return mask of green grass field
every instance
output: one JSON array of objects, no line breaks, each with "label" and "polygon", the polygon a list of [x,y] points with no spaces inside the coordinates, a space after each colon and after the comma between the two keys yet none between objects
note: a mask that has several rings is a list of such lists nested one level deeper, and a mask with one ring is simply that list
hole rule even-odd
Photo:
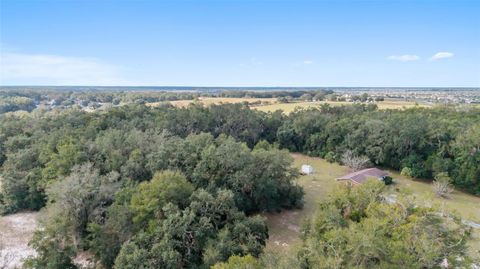
[{"label": "green grass field", "polygon": [[[343,183],[335,181],[335,178],[348,173],[348,168],[334,163],[329,163],[323,159],[310,157],[299,154],[291,154],[294,158],[294,166],[299,168],[303,164],[308,164],[314,167],[314,174],[302,176],[297,180],[299,184],[304,187],[305,193],[305,207],[301,210],[293,210],[276,213],[265,214],[269,228],[270,236],[267,246],[267,250],[280,251],[290,251],[292,246],[299,243],[299,233],[302,221],[306,218],[310,217],[314,212],[317,204],[327,197],[329,193]],[[394,171],[389,171],[395,182],[395,184],[388,187],[387,192],[391,194],[398,193],[397,188],[401,192],[406,192],[417,197],[419,202],[429,205],[438,204],[451,211],[457,211],[460,216],[465,219],[480,223],[480,197],[473,196],[456,190],[449,199],[438,198],[433,195],[432,187],[430,183],[410,179],[405,177]],[[476,229],[473,234],[474,238],[471,245],[473,255],[480,257],[480,229]]]}]

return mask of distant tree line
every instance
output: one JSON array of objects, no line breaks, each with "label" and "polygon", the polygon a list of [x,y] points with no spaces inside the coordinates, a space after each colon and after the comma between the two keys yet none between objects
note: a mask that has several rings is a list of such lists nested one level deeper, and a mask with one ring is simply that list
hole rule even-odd
[{"label": "distant tree line", "polygon": [[29,112],[36,108],[35,100],[31,98],[22,96],[4,96],[0,95],[0,114],[21,110]]},{"label": "distant tree line", "polygon": [[323,96],[334,93],[332,90],[323,90],[319,89],[317,90],[305,90],[283,91],[223,91],[217,94],[217,96],[222,97],[230,97],[241,98],[245,97],[260,98],[284,98],[288,97],[293,98],[299,98],[306,95],[316,96],[314,95]]},{"label": "distant tree line", "polygon": [[57,89],[47,88],[37,88],[7,87],[5,88],[0,88],[0,114],[17,111],[31,111],[41,104],[51,107],[63,108],[82,107],[90,107],[94,108],[98,107],[102,104],[109,104],[115,106],[122,104],[139,104],[163,102],[167,102],[181,100],[194,100],[203,97],[246,98],[275,98],[293,100],[301,99],[302,96],[315,96],[323,98],[325,95],[332,94],[333,90],[324,90],[320,89],[310,90],[270,90],[260,91],[238,90],[226,90],[194,91],[194,88],[188,88],[184,91],[146,90],[126,91],[119,89],[118,90],[102,91],[88,88],[84,89],[80,88],[61,87]]}]

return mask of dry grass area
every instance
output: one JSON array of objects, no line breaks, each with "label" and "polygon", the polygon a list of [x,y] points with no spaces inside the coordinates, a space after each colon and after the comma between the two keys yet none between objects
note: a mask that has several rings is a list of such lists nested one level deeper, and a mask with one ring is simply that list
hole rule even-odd
[{"label": "dry grass area", "polygon": [[[21,268],[24,259],[31,255],[35,255],[35,250],[28,246],[28,243],[31,239],[38,223],[39,212],[23,212],[4,216],[0,216],[0,269],[7,268]],[[93,255],[87,252],[80,252],[76,258],[75,256],[74,263],[80,268],[94,268]]]},{"label": "dry grass area", "polygon": [[[287,114],[299,108],[304,108],[317,107],[323,104],[328,104],[333,106],[352,105],[352,102],[321,101],[313,102],[303,102],[283,103],[279,103],[276,98],[231,98],[209,97],[201,97],[196,100],[186,100],[170,101],[171,104],[178,107],[185,107],[192,103],[201,103],[205,105],[228,103],[238,103],[247,102],[252,104],[252,108],[266,112],[272,112],[278,110],[282,110]],[[415,107],[431,107],[431,105],[423,104],[419,104],[415,102],[395,100],[388,100],[376,103],[380,109],[403,109]],[[147,103],[148,106],[158,106],[165,102],[155,102],[153,103]]]},{"label": "dry grass area", "polygon": [[37,220],[38,212],[26,212],[24,213],[18,213],[5,216],[0,216],[0,267],[6,263],[6,268],[12,268],[21,267],[23,259],[35,253],[33,249],[28,246],[28,243],[32,236],[37,224]]},{"label": "dry grass area", "polygon": [[[310,175],[301,176],[297,182],[304,187],[305,193],[305,207],[301,210],[294,210],[277,213],[265,214],[270,232],[270,237],[266,248],[275,251],[288,251],[292,249],[291,246],[299,243],[299,232],[302,221],[307,218],[313,215],[317,204],[323,200],[337,187],[342,183],[335,181],[336,178],[348,172],[348,168],[334,163],[330,163],[320,158],[314,158],[299,154],[291,154],[294,158],[294,166],[299,168],[303,164],[307,164],[314,167],[314,173]],[[464,219],[480,223],[480,197],[473,196],[459,191],[454,191],[449,199],[438,198],[433,195],[432,187],[430,183],[407,178],[394,171],[389,171],[395,182],[395,184],[388,187],[387,192],[395,196],[398,191],[408,193],[417,197],[419,201],[428,205],[438,204],[445,209],[458,212]],[[471,244],[473,255],[480,257],[480,229],[474,229],[473,235],[474,239]]]},{"label": "dry grass area", "polygon": [[[269,105],[260,106],[256,106],[253,108],[266,112],[272,112],[278,110],[283,110],[287,114],[292,112],[298,108],[306,108],[317,107],[323,104],[328,104],[332,106],[352,105],[354,103],[350,102],[319,101],[317,102],[306,102],[284,103],[276,103]],[[431,107],[426,104],[418,104],[414,102],[404,101],[383,101],[376,103],[379,109],[402,109],[411,108],[416,106],[421,107]]]},{"label": "dry grass area", "polygon": [[299,232],[303,220],[313,215],[317,204],[327,197],[330,192],[340,183],[334,179],[348,172],[348,168],[335,164],[329,163],[322,159],[318,158],[314,158],[299,154],[291,154],[294,158],[294,166],[299,168],[303,164],[311,165],[314,169],[314,173],[310,175],[304,175],[299,178],[298,183],[304,188],[305,194],[305,204],[303,210],[298,210],[284,211],[280,213],[274,213],[266,214],[270,237],[267,245],[267,249],[272,249],[276,251],[281,250],[289,250],[291,246],[299,243]]}]

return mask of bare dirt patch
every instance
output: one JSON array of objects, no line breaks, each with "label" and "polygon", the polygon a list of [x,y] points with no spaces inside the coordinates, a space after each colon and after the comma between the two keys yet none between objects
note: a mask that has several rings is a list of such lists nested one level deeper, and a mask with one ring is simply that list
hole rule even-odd
[{"label": "bare dirt patch", "polygon": [[27,245],[32,237],[37,225],[38,212],[24,212],[4,216],[0,216],[0,261],[1,259],[0,266],[6,266],[6,268],[12,268],[21,267],[22,263],[22,260],[31,255],[35,255],[35,251]]}]

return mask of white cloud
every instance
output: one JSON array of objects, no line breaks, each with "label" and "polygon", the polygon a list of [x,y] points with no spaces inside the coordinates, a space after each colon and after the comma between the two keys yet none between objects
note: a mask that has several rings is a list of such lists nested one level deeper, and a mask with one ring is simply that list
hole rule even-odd
[{"label": "white cloud", "polygon": [[437,60],[441,59],[450,58],[454,56],[454,54],[450,52],[439,52],[437,53],[430,58],[430,60]]},{"label": "white cloud", "polygon": [[120,71],[118,67],[93,58],[68,57],[55,55],[31,54],[3,52],[0,55],[0,85],[9,84],[26,85],[30,84],[47,85],[123,85],[129,83],[120,77]]},{"label": "white cloud", "polygon": [[389,60],[405,62],[414,61],[420,60],[420,57],[416,55],[411,55],[405,54],[407,55],[393,55],[386,58]]},{"label": "white cloud", "polygon": [[252,57],[252,59],[251,57],[247,63],[241,63],[240,66],[243,67],[251,67],[256,66],[263,65],[263,62],[254,57]]},{"label": "white cloud", "polygon": [[311,65],[315,63],[314,61],[309,59],[305,59],[305,60],[292,63],[292,66],[297,67],[301,67],[307,65]]}]

